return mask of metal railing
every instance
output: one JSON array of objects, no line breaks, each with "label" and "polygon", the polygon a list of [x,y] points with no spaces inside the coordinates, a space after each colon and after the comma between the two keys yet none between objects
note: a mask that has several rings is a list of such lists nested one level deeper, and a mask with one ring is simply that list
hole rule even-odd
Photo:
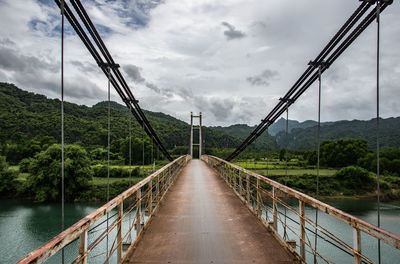
[{"label": "metal railing", "polygon": [[[144,230],[147,227],[154,212],[158,209],[160,202],[180,171],[187,163],[191,157],[187,155],[178,158],[171,162],[133,186],[90,214],[73,225],[44,245],[23,258],[17,263],[43,263],[62,249],[73,243],[78,247],[72,260],[65,261],[71,263],[87,263],[90,257],[96,263],[122,262],[131,249],[135,246]],[[129,224],[122,224],[129,220]],[[107,246],[103,245],[107,239]],[[132,241],[132,235],[136,236]],[[109,238],[111,246],[109,249]],[[123,250],[126,246],[127,250]],[[110,221],[109,225],[107,219]],[[90,235],[90,242],[88,238]]]},{"label": "metal railing", "polygon": [[[317,236],[320,241],[350,256],[354,259],[354,263],[374,263],[371,259],[364,255],[361,250],[361,235],[365,234],[371,238],[375,238],[389,245],[395,249],[400,250],[400,236],[396,235],[342,211],[302,193],[270,179],[221,159],[213,156],[203,155],[201,159],[216,169],[219,174],[247,206],[275,236],[280,244],[291,252],[302,262],[306,262],[306,255],[312,256],[323,262],[330,263],[336,260],[331,260],[326,256],[320,252],[320,247],[317,251],[309,236]],[[353,239],[350,243],[338,236],[339,230],[331,230],[321,221],[317,224],[311,216],[306,216],[306,205],[310,208],[314,208],[324,213],[333,217],[346,226],[353,230]],[[289,237],[295,238],[290,241]],[[297,200],[299,205],[295,205]]]}]

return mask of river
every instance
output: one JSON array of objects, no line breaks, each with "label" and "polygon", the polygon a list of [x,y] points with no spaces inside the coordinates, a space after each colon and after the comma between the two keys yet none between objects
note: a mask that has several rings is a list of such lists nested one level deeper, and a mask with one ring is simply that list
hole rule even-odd
[{"label": "river", "polygon": [[[60,222],[61,208],[60,204],[56,203],[48,203],[42,204],[25,201],[5,200],[0,200],[0,263],[13,263],[45,243],[59,233],[61,226]],[[345,200],[343,201],[329,201],[328,203],[340,209],[364,220],[374,224],[376,223],[376,205],[374,201]],[[396,234],[400,235],[400,201],[382,204],[381,213],[381,226],[386,229]],[[100,206],[100,204],[71,203],[65,205],[65,227],[69,226],[90,213]],[[324,224],[324,226],[328,226],[329,230],[334,230],[341,233],[341,237],[351,245],[352,237],[352,229],[345,224],[339,222],[327,215],[320,213],[319,218],[319,222]],[[323,241],[319,241],[318,247],[324,255],[329,256],[329,259],[335,259],[334,263],[352,263],[352,259],[339,251],[325,245]],[[400,263],[400,252],[382,244],[382,250],[383,254],[382,263]],[[363,252],[367,254],[371,259],[376,260],[376,240],[370,239],[364,235],[362,235]],[[312,208],[306,208],[306,215],[312,218],[315,213]],[[56,258],[50,263],[57,263],[60,261]],[[310,254],[307,257],[309,261],[312,257]]]}]

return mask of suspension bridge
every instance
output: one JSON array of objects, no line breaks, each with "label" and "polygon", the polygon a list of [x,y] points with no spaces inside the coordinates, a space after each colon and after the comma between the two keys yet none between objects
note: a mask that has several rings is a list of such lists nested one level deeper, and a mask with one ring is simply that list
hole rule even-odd
[{"label": "suspension bridge", "polygon": [[[62,262],[75,263],[292,263],[337,263],[336,256],[343,255],[347,257],[347,262],[362,263],[381,263],[386,257],[381,251],[381,242],[395,251],[400,250],[400,236],[380,228],[379,145],[379,74],[380,14],[393,3],[388,0],[364,0],[322,50],[315,59],[311,60],[305,71],[241,145],[224,160],[203,153],[201,135],[201,115],[191,117],[190,155],[185,155],[173,160],[149,122],[94,25],[80,0],[63,1],[55,0],[61,11],[61,109],[63,121],[64,83],[63,75],[64,55],[64,19],[66,18],[107,78],[109,103],[111,86],[115,89],[134,117],[161,152],[171,162],[112,199],[107,195],[108,202],[67,229],[64,226],[64,210],[62,214],[62,232],[47,243],[22,259],[17,263],[42,263],[57,255],[61,255]],[[321,91],[323,74],[374,20],[377,26],[377,101],[377,225],[373,225],[318,200]],[[287,122],[290,106],[317,80],[319,85],[318,124],[318,156],[316,180],[317,184],[316,197],[311,197],[232,163],[236,157],[259,137],[285,112]],[[193,128],[199,128],[199,160],[193,160]],[[377,251],[376,259],[363,253],[364,241],[373,241]],[[330,230],[325,220],[341,222],[342,230]],[[199,127],[193,127],[193,117],[200,118]],[[110,111],[108,113],[108,127],[110,127]],[[62,155],[62,183],[64,178]],[[108,146],[110,146],[110,134],[108,134]],[[286,134],[289,129],[286,122]],[[61,203],[64,207],[64,195]],[[62,147],[64,138],[62,133]]]}]

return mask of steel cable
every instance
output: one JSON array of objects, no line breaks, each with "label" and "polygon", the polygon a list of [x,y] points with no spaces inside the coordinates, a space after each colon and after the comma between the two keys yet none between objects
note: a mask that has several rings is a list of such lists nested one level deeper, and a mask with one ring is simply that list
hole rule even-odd
[{"label": "steel cable", "polygon": [[[377,116],[376,127],[376,148],[377,152],[376,156],[377,160],[377,226],[380,227],[380,161],[379,130],[380,106],[380,48],[380,11],[381,13],[380,6],[380,1],[376,1],[376,9],[377,35],[377,39],[376,43],[377,47],[376,62],[376,112]],[[381,244],[378,238],[378,263],[381,264]]]},{"label": "steel cable", "polygon": [[[62,0],[61,5],[61,231],[64,231],[65,225],[64,221],[65,215],[64,198],[65,200],[64,194],[65,190],[64,189],[64,176],[65,178],[64,171],[64,0]],[[65,260],[65,255],[64,248],[62,248],[62,263],[64,264]]]},{"label": "steel cable", "polygon": [[[338,47],[337,46],[347,34],[363,16],[371,6],[368,0],[363,2],[345,23],[319,55],[317,57],[315,61],[320,61],[324,60],[332,50],[336,47],[335,51],[330,55],[330,59],[326,60],[328,66],[334,62],[351,44],[365,29],[372,21],[377,14],[373,12],[365,18],[361,22]],[[275,122],[278,117],[284,112],[284,102],[280,101],[267,116],[235,150],[235,151],[228,156],[225,160],[229,161],[238,155],[259,136],[263,133],[268,126]],[[293,104],[298,98],[318,77],[318,73],[311,74],[315,71],[313,71],[310,65],[303,74],[285,95],[283,99],[291,99]],[[381,13],[390,3],[385,2],[380,9]],[[324,72],[325,68],[321,70]],[[303,86],[300,85],[305,82]]]}]

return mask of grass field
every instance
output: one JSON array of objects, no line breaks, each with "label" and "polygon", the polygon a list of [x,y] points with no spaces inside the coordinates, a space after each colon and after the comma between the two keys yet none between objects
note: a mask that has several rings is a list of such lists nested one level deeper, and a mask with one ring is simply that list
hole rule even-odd
[{"label": "grass field", "polygon": [[[250,170],[259,169],[266,169],[268,163],[268,169],[280,169],[285,168],[286,164],[286,162],[285,161],[281,161],[278,159],[273,159],[266,161],[267,160],[257,161],[253,161],[253,160],[233,162],[234,164],[239,166]],[[292,159],[287,162],[288,167],[291,168],[302,168],[303,164],[299,164],[299,160],[295,159]]]},{"label": "grass field", "polygon": [[[285,169],[271,169],[267,171],[266,169],[263,169],[259,170],[251,170],[259,174],[266,176],[284,176],[285,174]],[[316,175],[317,171],[314,169],[287,169],[287,174],[291,176],[297,176],[307,174]],[[330,169],[320,169],[320,175],[323,176],[333,176],[337,171],[338,170]]]},{"label": "grass field", "polygon": [[[107,178],[105,178],[93,177],[92,182],[93,185],[106,185],[107,183]],[[110,184],[117,182],[129,182],[129,178],[110,178]],[[132,185],[133,185],[139,182],[145,178],[139,177],[132,177]]]}]

